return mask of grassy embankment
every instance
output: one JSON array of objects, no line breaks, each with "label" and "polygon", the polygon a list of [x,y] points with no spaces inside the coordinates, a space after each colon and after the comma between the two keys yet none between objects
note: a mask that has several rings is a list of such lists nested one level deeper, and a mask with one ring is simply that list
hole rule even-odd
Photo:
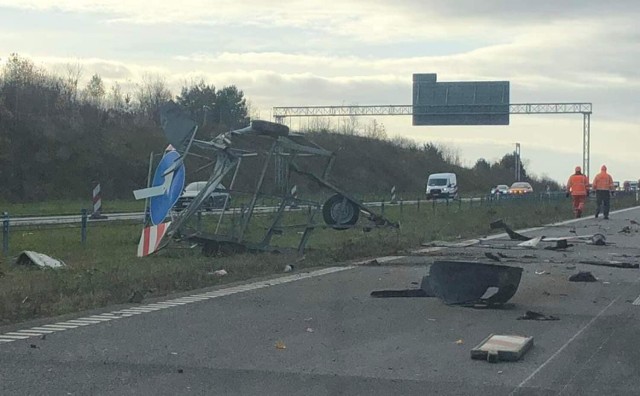
[{"label": "grassy embankment", "polygon": [[[198,248],[191,248],[187,245],[174,245],[155,256],[141,259],[135,257],[140,231],[140,223],[94,223],[89,227],[87,245],[80,245],[80,230],[77,226],[52,228],[46,227],[12,228],[9,257],[3,257],[0,262],[0,325],[41,317],[61,314],[127,302],[134,291],[143,291],[148,296],[156,296],[279,273],[286,264],[295,264],[297,270],[307,267],[338,265],[352,259],[394,254],[432,240],[448,240],[483,235],[490,232],[488,225],[492,220],[502,218],[514,228],[536,226],[572,217],[569,200],[544,201],[532,200],[517,200],[498,204],[461,203],[417,206],[404,205],[402,212],[398,206],[385,208],[387,217],[401,222],[401,229],[375,229],[367,234],[360,229],[340,231],[319,228],[312,235],[304,261],[291,254],[244,254],[227,257],[203,257]],[[23,250],[35,250],[63,260],[69,267],[61,270],[41,270],[17,267],[11,264],[12,258]],[[274,238],[274,244],[281,246],[294,246],[301,235],[294,231]],[[248,236],[255,236],[264,231],[271,215],[258,216]],[[615,209],[637,204],[632,197],[618,197],[614,202]],[[204,216],[202,226],[211,229],[218,216]],[[290,224],[303,222],[304,212],[289,216]],[[229,274],[221,278],[210,275],[212,271],[225,268]],[[590,201],[587,213],[591,213],[594,203]],[[229,227],[233,224],[228,217],[224,227]]]}]

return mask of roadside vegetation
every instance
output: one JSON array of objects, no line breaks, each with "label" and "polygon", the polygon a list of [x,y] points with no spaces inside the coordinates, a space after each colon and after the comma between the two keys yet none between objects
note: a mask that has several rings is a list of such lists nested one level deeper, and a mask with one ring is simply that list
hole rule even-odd
[{"label": "roadside vegetation", "polygon": [[[426,242],[436,240],[453,240],[490,234],[489,222],[501,218],[515,228],[538,226],[572,217],[570,201],[566,199],[547,200],[531,199],[518,199],[499,202],[466,202],[434,205],[430,203],[421,205],[387,206],[384,211],[386,216],[401,223],[401,229],[375,229],[364,233],[361,228],[342,231],[319,228],[313,234],[304,258],[288,253],[241,254],[225,257],[204,257],[199,248],[186,244],[174,244],[156,255],[141,259],[135,257],[141,227],[140,223],[93,223],[89,229],[86,245],[80,244],[80,229],[76,227],[44,227],[12,228],[10,243],[10,254],[0,260],[0,325],[128,302],[136,291],[149,298],[188,290],[281,273],[285,265],[293,265],[296,271],[312,267],[343,265],[352,260],[394,254],[404,254]],[[62,260],[68,265],[65,269],[38,269],[14,266],[13,259],[22,250],[34,250]],[[295,247],[300,236],[294,230],[274,239],[273,244],[282,247]],[[270,219],[269,213],[257,218],[249,235],[253,237],[259,236]],[[628,196],[615,198],[614,209],[636,205],[635,199]],[[214,229],[217,216],[204,216],[200,226],[204,230]],[[302,211],[289,217],[289,224],[299,223],[306,214]],[[224,268],[229,275],[217,278],[212,272]],[[586,214],[593,210],[593,202],[589,202]]]}]

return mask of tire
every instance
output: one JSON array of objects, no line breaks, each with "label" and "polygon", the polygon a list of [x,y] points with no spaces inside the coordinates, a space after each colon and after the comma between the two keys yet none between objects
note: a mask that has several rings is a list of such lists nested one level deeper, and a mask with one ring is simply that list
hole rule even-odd
[{"label": "tire", "polygon": [[280,124],[272,122],[261,120],[256,120],[251,122],[251,126],[254,131],[261,135],[265,135],[274,137],[285,136],[289,135],[289,128],[285,125]]},{"label": "tire", "polygon": [[357,223],[360,213],[360,208],[354,203],[348,200],[340,194],[336,194],[331,197],[322,206],[323,218],[326,224],[333,227],[334,229],[341,230],[347,229]]}]

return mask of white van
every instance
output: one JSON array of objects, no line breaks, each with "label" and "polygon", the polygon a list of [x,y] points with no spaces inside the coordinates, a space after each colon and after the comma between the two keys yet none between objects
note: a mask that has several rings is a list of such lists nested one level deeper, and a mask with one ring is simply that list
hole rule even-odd
[{"label": "white van", "polygon": [[429,175],[426,188],[426,193],[427,199],[438,199],[436,198],[454,199],[458,199],[458,188],[456,174],[452,173],[437,173]]}]

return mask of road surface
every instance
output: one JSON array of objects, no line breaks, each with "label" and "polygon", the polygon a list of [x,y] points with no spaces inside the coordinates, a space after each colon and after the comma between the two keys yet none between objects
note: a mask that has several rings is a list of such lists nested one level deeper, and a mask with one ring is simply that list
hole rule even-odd
[{"label": "road surface", "polygon": [[[603,233],[612,245],[601,247],[579,243],[562,253],[542,249],[517,250],[502,236],[482,242],[490,247],[427,249],[409,256],[380,258],[377,266],[353,264],[194,292],[184,297],[175,296],[156,301],[13,326],[0,329],[0,394],[7,395],[184,395],[436,395],[637,395],[640,388],[640,270],[579,264],[584,260],[616,260],[636,263],[640,254],[640,228],[628,220],[640,220],[640,207],[611,214],[611,221],[590,218],[560,226],[529,230],[526,235],[564,236]],[[372,290],[410,288],[426,273],[426,265],[437,259],[482,260],[486,251],[507,255],[504,264],[524,267],[523,278],[517,293],[504,309],[477,309],[449,306],[434,298],[406,298],[378,299],[368,296]],[[489,363],[470,359],[470,350],[490,334],[533,335],[534,347],[518,362]],[[559,321],[528,321],[516,319],[528,309],[559,317]],[[591,283],[570,283],[567,277],[579,271],[590,271],[599,281]],[[618,232],[628,225],[630,233]]]}]

